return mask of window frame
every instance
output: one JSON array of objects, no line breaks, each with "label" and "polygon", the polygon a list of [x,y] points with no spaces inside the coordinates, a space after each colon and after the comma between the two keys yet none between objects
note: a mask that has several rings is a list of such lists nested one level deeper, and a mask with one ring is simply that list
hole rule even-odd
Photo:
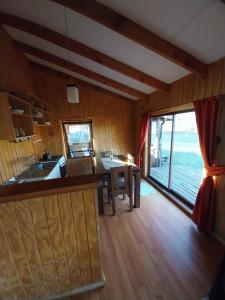
[{"label": "window frame", "polygon": [[[194,108],[186,108],[188,109],[177,110],[173,111],[173,110],[168,111],[163,113],[163,112],[152,115],[150,115],[149,120],[148,134],[147,145],[147,177],[155,183],[160,187],[165,190],[172,195],[173,195],[184,204],[191,209],[193,209],[194,205],[189,201],[171,189],[170,190],[171,184],[171,165],[173,152],[174,136],[174,119],[175,115],[184,113],[189,112],[194,112]],[[171,140],[170,160],[169,173],[169,186],[167,187],[162,184],[150,175],[150,167],[151,161],[149,153],[150,149],[151,141],[151,132],[150,128],[151,120],[152,118],[156,118],[161,116],[165,116],[168,115],[172,115],[173,117],[173,123],[171,135],[172,135]]]},{"label": "window frame", "polygon": [[[85,157],[89,157],[93,155],[94,151],[93,146],[93,133],[92,124],[92,120],[71,120],[67,121],[62,121],[62,125],[63,135],[64,145],[66,150],[66,154],[68,158],[73,159],[81,158]],[[89,141],[90,146],[88,150],[90,153],[90,155],[89,156],[85,156],[73,157],[71,156],[71,152],[69,147],[68,138],[65,125],[89,125],[90,129],[90,143]],[[73,151],[79,153],[83,151]]]}]

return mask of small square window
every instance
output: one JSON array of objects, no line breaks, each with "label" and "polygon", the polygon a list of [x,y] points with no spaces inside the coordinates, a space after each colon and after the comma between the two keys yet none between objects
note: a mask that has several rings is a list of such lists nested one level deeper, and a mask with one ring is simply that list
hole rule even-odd
[{"label": "small square window", "polygon": [[67,148],[67,153],[70,158],[87,157],[92,155],[93,153],[93,148],[92,127],[92,122],[90,121],[88,122],[72,122],[68,123],[63,122],[63,126],[65,138],[65,140]]}]

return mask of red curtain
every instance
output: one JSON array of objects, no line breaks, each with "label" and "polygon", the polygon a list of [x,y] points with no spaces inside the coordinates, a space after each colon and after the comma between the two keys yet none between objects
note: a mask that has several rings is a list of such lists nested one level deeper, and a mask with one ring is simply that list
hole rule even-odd
[{"label": "red curtain", "polygon": [[214,182],[213,176],[217,176],[225,174],[225,167],[214,166],[214,155],[216,135],[217,119],[219,101],[214,97],[206,99],[197,101],[194,102],[195,111],[196,115],[196,120],[198,129],[200,146],[206,172],[206,177],[204,178],[199,190],[194,208],[192,217],[194,222],[196,223],[199,230],[200,231],[209,233],[213,232],[214,227],[215,205]]},{"label": "red curtain", "polygon": [[138,139],[138,149],[137,160],[137,164],[140,168],[141,165],[142,157],[142,152],[145,142],[147,132],[148,128],[149,122],[150,117],[148,113],[144,113],[146,114],[142,114],[141,118],[141,122],[140,127]]}]

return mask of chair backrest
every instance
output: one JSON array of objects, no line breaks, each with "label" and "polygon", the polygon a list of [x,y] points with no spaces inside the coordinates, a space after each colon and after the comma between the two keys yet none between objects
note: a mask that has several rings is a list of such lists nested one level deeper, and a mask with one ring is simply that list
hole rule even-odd
[{"label": "chair backrest", "polygon": [[129,194],[131,193],[133,188],[132,171],[132,166],[124,166],[122,167],[115,167],[110,169],[110,178],[111,192],[113,196],[119,195],[122,194]]},{"label": "chair backrest", "polygon": [[67,175],[70,176],[77,176],[87,174],[92,174],[92,169],[93,161],[92,157],[86,157],[82,158],[68,159],[66,165]]}]

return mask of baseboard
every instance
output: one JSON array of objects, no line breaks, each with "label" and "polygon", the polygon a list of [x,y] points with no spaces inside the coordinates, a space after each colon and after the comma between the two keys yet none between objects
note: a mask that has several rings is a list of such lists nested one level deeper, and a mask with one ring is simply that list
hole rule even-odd
[{"label": "baseboard", "polygon": [[[104,278],[100,281],[90,284],[80,287],[69,290],[58,294],[47,295],[39,298],[36,300],[54,300],[61,299],[75,295],[90,291],[95,290],[99,288],[104,287],[105,283],[105,276],[102,277]],[[29,300],[33,300],[35,299],[31,299]]]}]

